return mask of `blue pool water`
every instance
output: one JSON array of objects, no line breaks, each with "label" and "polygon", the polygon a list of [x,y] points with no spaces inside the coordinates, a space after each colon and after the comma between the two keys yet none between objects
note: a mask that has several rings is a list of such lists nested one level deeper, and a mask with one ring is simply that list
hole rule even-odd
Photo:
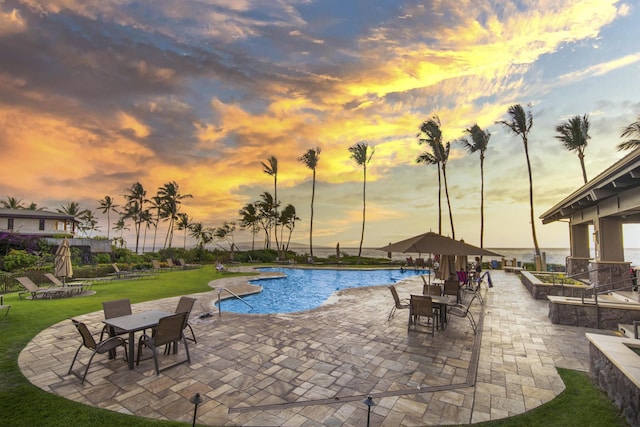
[{"label": "blue pool water", "polygon": [[287,277],[256,280],[252,282],[263,287],[263,292],[241,298],[252,307],[235,298],[221,301],[221,307],[222,311],[257,314],[278,313],[287,313],[308,310],[319,306],[327,300],[331,294],[338,290],[357,287],[391,284],[411,276],[428,273],[427,270],[402,270],[396,269],[364,270],[360,269],[348,270],[277,268],[261,268],[260,271],[283,272]]}]

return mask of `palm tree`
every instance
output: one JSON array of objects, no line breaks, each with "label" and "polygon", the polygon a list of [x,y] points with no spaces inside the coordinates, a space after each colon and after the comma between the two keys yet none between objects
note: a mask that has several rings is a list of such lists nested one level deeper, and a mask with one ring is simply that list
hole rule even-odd
[{"label": "palm tree", "polygon": [[144,249],[146,246],[146,241],[147,231],[151,226],[155,226],[156,224],[154,220],[153,215],[149,209],[145,209],[141,214],[140,219],[143,224],[145,224],[145,228],[142,246],[142,251],[144,254]]},{"label": "palm tree", "polygon": [[528,171],[529,185],[530,215],[530,219],[535,253],[538,258],[541,255],[537,239],[535,225],[533,195],[533,187],[532,172],[528,149],[528,136],[531,130],[533,122],[532,114],[530,110],[525,112],[524,108],[520,104],[516,104],[509,107],[507,111],[510,120],[502,120],[495,123],[501,124],[507,128],[513,134],[521,137],[524,147]]},{"label": "palm tree", "polygon": [[187,232],[190,228],[192,224],[192,221],[188,214],[184,213],[178,213],[178,219],[176,223],[176,226],[178,230],[184,230],[184,234],[183,249],[186,249],[186,244]]},{"label": "palm tree", "polygon": [[191,224],[190,232],[190,236],[196,238],[198,248],[202,250],[206,244],[210,243],[212,239],[212,230],[209,228],[205,228],[201,222]]},{"label": "palm tree", "polygon": [[630,124],[625,128],[623,130],[621,134],[621,138],[629,138],[625,141],[624,141],[617,146],[617,150],[627,150],[634,149],[640,146],[640,117],[639,115],[637,121]]},{"label": "palm tree", "polygon": [[273,196],[268,192],[262,192],[260,200],[254,203],[257,209],[259,222],[265,233],[265,249],[270,249],[271,237],[271,230],[275,221],[275,219],[273,215],[275,202]]},{"label": "palm tree", "polygon": [[8,196],[7,196],[6,200],[4,200],[0,201],[0,204],[1,202],[3,208],[12,209],[23,209],[24,207],[22,203],[22,199],[18,199]]},{"label": "palm tree", "polygon": [[47,209],[46,207],[38,207],[37,204],[38,203],[32,202],[27,206],[23,208],[29,210],[43,211]]},{"label": "palm tree", "polygon": [[433,117],[422,123],[420,127],[419,140],[419,144],[427,144],[431,147],[431,152],[426,151],[420,154],[416,160],[417,163],[434,164],[438,166],[438,181],[439,187],[438,198],[439,220],[439,234],[442,234],[441,205],[441,187],[440,172],[442,172],[442,176],[444,180],[445,193],[447,201],[452,234],[452,238],[455,238],[455,231],[447,182],[446,167],[450,151],[450,143],[442,144],[442,134],[440,120],[435,114]]},{"label": "palm tree", "polygon": [[152,224],[154,227],[154,237],[153,241],[152,252],[155,252],[155,247],[158,227],[161,215],[162,209],[162,198],[158,195],[152,197],[149,201],[151,208],[155,210],[155,219]]},{"label": "palm tree", "polygon": [[366,178],[367,164],[370,162],[375,150],[375,147],[371,147],[371,151],[368,144],[364,142],[360,142],[355,144],[348,149],[351,154],[351,158],[355,161],[357,165],[363,167],[363,212],[362,219],[363,217],[361,236],[358,255],[357,264],[359,264],[361,256],[364,236],[365,226],[366,202]]},{"label": "palm tree", "polygon": [[[228,222],[224,221],[223,225],[213,230],[213,237],[219,241],[223,241],[227,243],[232,254],[234,250],[235,245],[234,240],[234,236],[233,234],[236,228],[235,222]],[[218,243],[217,243],[222,249],[226,250],[227,249]],[[231,259],[233,260],[233,254]]]},{"label": "palm tree", "polygon": [[117,208],[119,207],[111,197],[107,195],[103,199],[99,201],[100,205],[99,208],[102,213],[107,215],[107,220],[108,224],[107,231],[107,240],[110,236],[109,231],[111,227],[110,222],[110,212],[118,213]]},{"label": "palm tree", "polygon": [[481,215],[480,228],[480,247],[483,248],[484,222],[484,164],[485,154],[490,138],[490,133],[481,129],[476,123],[470,128],[468,128],[464,131],[471,137],[470,141],[465,138],[461,138],[460,142],[469,153],[479,152],[480,160],[481,190],[481,204],[480,211]]},{"label": "palm tree", "polygon": [[162,200],[162,207],[160,217],[169,222],[164,248],[171,248],[173,236],[174,225],[178,218],[177,214],[179,212],[181,201],[186,198],[192,198],[192,194],[180,194],[178,184],[174,181],[162,185],[158,191],[158,195]]},{"label": "palm tree", "polygon": [[240,219],[240,227],[244,229],[248,228],[251,230],[252,238],[252,245],[251,250],[253,251],[255,247],[255,237],[258,231],[260,221],[257,209],[255,203],[248,203],[239,211]]},{"label": "palm tree", "polygon": [[309,239],[310,245],[310,255],[313,259],[313,246],[312,242],[313,230],[314,208],[315,189],[316,179],[316,169],[319,161],[319,157],[321,150],[319,146],[314,149],[310,149],[298,159],[300,161],[313,171],[312,184],[311,206],[310,215]]},{"label": "palm tree", "polygon": [[[57,213],[62,213],[73,217],[75,222],[79,224],[81,221],[82,216],[86,214],[90,210],[86,209],[81,209],[78,202],[68,202],[66,206],[61,204],[61,207],[57,209]],[[75,232],[75,223],[71,229]]]},{"label": "palm tree", "polygon": [[280,260],[280,250],[277,231],[278,219],[278,210],[277,185],[278,163],[276,156],[272,156],[267,159],[267,163],[262,162],[263,172],[274,177],[274,194],[273,213],[274,222],[273,222],[278,258]]},{"label": "palm tree", "polygon": [[555,129],[558,134],[554,137],[562,142],[565,148],[569,151],[577,151],[581,167],[584,183],[587,184],[587,177],[584,160],[584,151],[586,148],[590,138],[589,131],[589,124],[590,126],[587,113],[582,117],[576,115],[565,122],[557,125]]},{"label": "palm tree", "polygon": [[117,239],[120,241],[121,247],[125,247],[125,242],[123,238],[123,234],[124,230],[131,230],[128,226],[125,221],[125,219],[122,215],[115,224],[113,228],[116,231],[120,231],[120,237]]},{"label": "palm tree", "polygon": [[146,196],[146,192],[141,183],[137,182],[127,190],[125,197],[127,202],[124,208],[124,218],[129,218],[133,220],[136,237],[135,252],[137,255],[139,247],[139,240],[141,229],[142,220],[141,217],[145,209],[144,205],[147,201]]},{"label": "palm tree", "polygon": [[93,212],[87,209],[79,218],[81,221],[78,227],[85,237],[90,237],[92,232],[99,230],[98,222],[93,213]]},{"label": "palm tree", "polygon": [[285,254],[288,250],[288,249],[293,231],[294,231],[296,221],[299,221],[300,219],[296,214],[296,209],[292,204],[288,204],[282,211],[280,215],[280,221],[283,225],[282,230],[286,227],[289,231],[286,246],[284,244],[284,239],[281,235],[281,240],[283,243]]}]

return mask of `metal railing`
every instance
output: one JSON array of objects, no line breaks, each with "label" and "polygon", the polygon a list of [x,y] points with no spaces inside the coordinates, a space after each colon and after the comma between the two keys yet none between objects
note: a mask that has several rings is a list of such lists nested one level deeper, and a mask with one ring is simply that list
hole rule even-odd
[{"label": "metal railing", "polygon": [[250,304],[245,301],[242,297],[236,294],[227,288],[221,287],[222,288],[217,288],[218,292],[218,313],[220,317],[222,312],[221,307],[221,300],[222,302],[221,295],[222,291],[226,291],[227,292],[245,304],[253,310],[254,307]]}]

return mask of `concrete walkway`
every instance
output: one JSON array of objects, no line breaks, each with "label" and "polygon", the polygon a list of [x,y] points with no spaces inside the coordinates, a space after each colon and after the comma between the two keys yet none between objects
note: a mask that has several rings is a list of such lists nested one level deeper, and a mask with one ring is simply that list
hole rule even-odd
[{"label": "concrete walkway", "polygon": [[[437,331],[435,336],[419,331],[407,331],[408,310],[400,310],[389,323],[386,318],[394,300],[386,286],[341,290],[322,307],[302,313],[267,315],[242,315],[230,313],[199,319],[200,314],[214,311],[211,304],[217,297],[217,290],[198,295],[191,320],[198,342],[190,345],[192,362],[155,375],[152,359],[144,361],[131,372],[122,359],[108,360],[106,356],[96,355],[85,383],[67,372],[80,338],[70,321],[61,322],[37,335],[19,356],[19,365],[27,379],[44,390],[81,403],[137,416],[192,422],[193,406],[188,400],[198,392],[205,400],[198,408],[197,423],[208,425],[285,426],[366,426],[367,408],[362,399],[371,394],[376,405],[371,408],[371,426],[404,426],[464,424],[507,417],[527,411],[551,400],[565,389],[556,367],[589,371],[589,352],[584,328],[552,325],[547,318],[548,303],[533,300],[516,275],[492,270],[494,288],[484,290],[485,305],[474,302],[472,311],[481,324],[475,337],[467,319],[452,316],[445,331]],[[178,297],[133,305],[133,312],[155,309],[174,310]],[[397,286],[401,298],[421,293],[422,281],[417,277],[400,282]],[[97,332],[101,329],[102,311],[77,317]],[[230,278],[224,286],[242,285],[246,278]],[[88,351],[80,361],[86,364]],[[163,355],[161,363],[172,357]]]}]

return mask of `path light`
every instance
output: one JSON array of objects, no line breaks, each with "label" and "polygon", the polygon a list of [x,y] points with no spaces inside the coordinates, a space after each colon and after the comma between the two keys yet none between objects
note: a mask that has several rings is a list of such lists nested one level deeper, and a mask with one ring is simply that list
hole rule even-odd
[{"label": "path light", "polygon": [[362,402],[364,403],[368,406],[367,425],[367,427],[369,427],[370,423],[370,417],[371,407],[375,406],[376,404],[373,400],[371,395],[367,395],[369,396]]},{"label": "path light", "polygon": [[196,393],[190,400],[190,402],[194,404],[194,410],[192,426],[195,426],[198,405],[203,402],[203,400],[200,394],[201,393]]}]

